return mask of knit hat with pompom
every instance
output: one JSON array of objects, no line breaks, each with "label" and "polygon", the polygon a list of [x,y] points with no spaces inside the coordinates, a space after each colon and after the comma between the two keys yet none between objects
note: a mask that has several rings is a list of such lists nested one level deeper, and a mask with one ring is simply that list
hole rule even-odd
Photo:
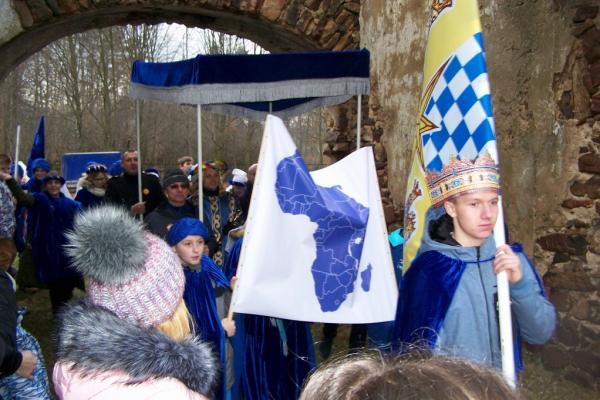
[{"label": "knit hat with pompom", "polygon": [[185,281],[181,265],[177,256],[163,240],[145,231],[141,222],[133,218],[125,209],[109,205],[89,209],[78,216],[75,221],[73,231],[68,233],[66,251],[72,258],[73,267],[90,280],[86,289],[92,303],[112,311],[120,318],[144,327],[152,327],[168,320],[173,314],[182,299]]}]

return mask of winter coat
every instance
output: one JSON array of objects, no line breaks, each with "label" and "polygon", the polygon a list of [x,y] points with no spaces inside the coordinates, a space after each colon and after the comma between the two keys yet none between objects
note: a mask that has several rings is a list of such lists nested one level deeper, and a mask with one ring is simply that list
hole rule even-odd
[{"label": "winter coat", "polygon": [[74,400],[87,399],[103,400],[124,399],[209,399],[217,382],[219,371],[217,362],[211,346],[191,337],[177,343],[167,336],[153,329],[145,329],[118,318],[114,313],[85,301],[66,306],[58,321],[55,345],[58,360],[54,367],[53,378],[55,391],[60,399]]},{"label": "winter coat", "polygon": [[76,195],[75,200],[81,203],[83,210],[93,206],[99,206],[104,204],[105,199],[104,195],[98,195],[93,193],[90,189],[84,187],[78,191]]},{"label": "winter coat", "polygon": [[148,214],[144,221],[150,232],[164,239],[166,238],[168,231],[167,227],[180,219],[187,217],[197,218],[198,212],[197,207],[194,207],[190,200],[180,207],[176,207],[172,205],[167,201],[163,201],[158,207]]},{"label": "winter coat", "polygon": [[[430,210],[419,253],[404,276],[401,288],[396,326],[397,338],[401,341],[431,346],[434,353],[454,356],[501,368],[501,356],[496,302],[497,296],[497,280],[493,266],[496,250],[495,240],[491,235],[480,247],[462,247],[451,238],[452,220],[445,214],[440,216],[441,210]],[[510,298],[515,334],[531,344],[543,344],[551,338],[555,328],[556,314],[553,305],[546,299],[534,268],[526,256],[513,247],[520,259],[523,276],[519,282],[510,285]]]},{"label": "winter coat", "polygon": [[[123,175],[109,179],[105,197],[107,203],[121,205],[128,209],[138,202],[138,179],[137,175],[131,175],[123,174]],[[142,173],[142,199],[145,203],[145,215],[153,211],[164,199],[163,190],[158,179],[155,176]]]},{"label": "winter coat", "polygon": [[61,194],[57,198],[52,197],[45,192],[29,194],[25,194],[18,186],[14,179],[10,179],[6,183],[19,203],[29,208],[28,218],[34,263],[38,281],[45,284],[49,284],[68,279],[79,278],[80,276],[74,269],[70,268],[70,261],[63,249],[66,242],[65,233],[73,227],[75,216],[81,211],[81,204]]}]

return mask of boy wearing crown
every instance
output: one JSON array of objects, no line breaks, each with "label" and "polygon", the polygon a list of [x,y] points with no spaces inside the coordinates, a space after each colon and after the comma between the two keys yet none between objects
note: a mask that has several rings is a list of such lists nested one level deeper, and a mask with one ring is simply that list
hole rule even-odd
[{"label": "boy wearing crown", "polygon": [[434,353],[462,358],[501,369],[501,355],[498,323],[496,274],[505,270],[508,276],[515,343],[515,361],[518,370],[522,369],[519,337],[532,344],[543,344],[551,338],[555,325],[555,310],[545,297],[540,279],[520,246],[496,246],[492,233],[499,213],[499,187],[498,170],[493,159],[487,155],[473,161],[453,160],[439,173],[429,173],[427,179],[432,199],[432,206],[428,211],[421,245],[417,256],[403,276],[396,319],[395,338],[401,351],[411,344],[426,348]]}]

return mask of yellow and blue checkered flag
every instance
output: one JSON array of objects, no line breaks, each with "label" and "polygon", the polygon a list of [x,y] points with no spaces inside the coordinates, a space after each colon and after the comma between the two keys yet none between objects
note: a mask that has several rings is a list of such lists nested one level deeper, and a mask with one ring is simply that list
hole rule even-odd
[{"label": "yellow and blue checkered flag", "polygon": [[453,158],[472,160],[486,152],[497,162],[497,153],[489,83],[477,4],[476,0],[431,0],[432,17],[425,58],[423,88],[419,108],[417,133],[413,146],[413,160],[407,186],[405,209],[405,221],[404,272],[408,269],[420,246],[425,224],[425,215],[432,203],[425,176],[427,172],[439,172]]}]

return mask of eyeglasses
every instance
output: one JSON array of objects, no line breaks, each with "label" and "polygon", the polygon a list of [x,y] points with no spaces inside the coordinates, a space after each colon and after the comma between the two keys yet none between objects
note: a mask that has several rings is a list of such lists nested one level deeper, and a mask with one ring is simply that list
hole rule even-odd
[{"label": "eyeglasses", "polygon": [[93,173],[102,172],[106,173],[107,172],[107,168],[105,165],[101,164],[93,164],[87,168],[86,173]]},{"label": "eyeglasses", "polygon": [[175,183],[170,185],[169,184],[168,188],[173,190],[178,189],[187,189],[189,188],[189,184],[179,183]]}]

